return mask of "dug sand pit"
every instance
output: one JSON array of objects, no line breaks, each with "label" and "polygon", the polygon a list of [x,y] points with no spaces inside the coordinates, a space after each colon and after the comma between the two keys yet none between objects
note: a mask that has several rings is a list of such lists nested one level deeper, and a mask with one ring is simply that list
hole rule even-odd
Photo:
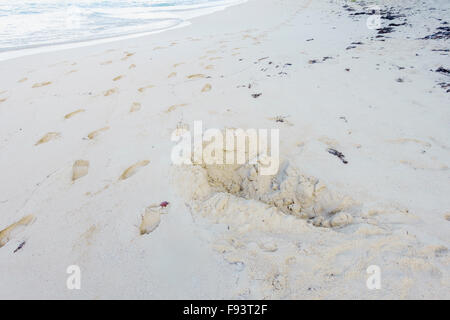
[{"label": "dug sand pit", "polygon": [[[354,202],[350,198],[342,196],[332,192],[318,179],[309,176],[303,175],[286,161],[282,164],[278,174],[271,176],[259,175],[257,164],[233,165],[212,165],[194,166],[190,168],[191,172],[192,185],[189,189],[191,193],[190,198],[198,202],[204,199],[204,203],[198,203],[199,208],[209,207],[201,210],[203,215],[208,214],[214,215],[219,211],[226,215],[238,203],[247,207],[244,211],[251,210],[257,215],[254,209],[262,210],[268,212],[276,212],[277,219],[284,219],[289,216],[307,220],[315,226],[326,227],[342,227],[352,222],[352,213],[356,213]],[[226,218],[221,216],[221,220]]]}]

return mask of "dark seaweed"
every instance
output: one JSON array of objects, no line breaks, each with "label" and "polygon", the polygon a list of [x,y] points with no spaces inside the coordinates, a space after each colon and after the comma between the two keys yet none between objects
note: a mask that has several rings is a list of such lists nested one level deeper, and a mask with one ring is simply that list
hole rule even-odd
[{"label": "dark seaweed", "polygon": [[338,157],[344,164],[347,164],[348,162],[345,158],[345,156],[340,152],[334,149],[330,148],[326,150],[328,151],[327,152],[333,155]]},{"label": "dark seaweed", "polygon": [[444,74],[449,75],[450,75],[450,70],[442,67],[442,66],[440,67],[434,71],[437,72]]},{"label": "dark seaweed", "polygon": [[435,30],[439,30],[438,31],[431,35],[426,36],[423,38],[422,39],[430,40],[431,39],[435,40],[438,39],[442,39],[446,40],[450,39],[450,27],[439,27]]}]

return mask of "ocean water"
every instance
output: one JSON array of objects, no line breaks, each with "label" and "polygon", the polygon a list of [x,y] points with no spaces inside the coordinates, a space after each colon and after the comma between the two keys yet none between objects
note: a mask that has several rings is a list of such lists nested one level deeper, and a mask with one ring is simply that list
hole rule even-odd
[{"label": "ocean water", "polygon": [[185,24],[191,18],[221,10],[228,6],[244,2],[244,0],[113,0],[105,1],[87,0],[0,0],[0,52],[60,44],[74,43],[164,30]]}]

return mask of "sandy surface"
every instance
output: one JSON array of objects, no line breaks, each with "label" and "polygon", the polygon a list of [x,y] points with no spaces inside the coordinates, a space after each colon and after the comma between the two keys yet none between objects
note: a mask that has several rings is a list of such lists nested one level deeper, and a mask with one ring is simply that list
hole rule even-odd
[{"label": "sandy surface", "polygon": [[[450,114],[448,36],[444,37],[450,11],[448,1],[435,1],[427,7],[418,2],[385,1],[381,26],[393,29],[371,30],[365,26],[367,9],[352,2],[295,0],[251,0],[244,4],[193,20],[191,26],[154,35],[93,46],[34,55],[0,62],[0,247],[0,299],[13,298],[244,298],[300,299],[305,298],[450,298],[449,242],[450,238]],[[228,167],[177,166],[171,165],[172,133],[176,128],[192,128],[194,120],[202,120],[204,128],[280,128],[280,172],[274,177],[255,177],[251,164],[232,170]],[[66,289],[67,266],[78,265],[82,274],[80,291]],[[381,290],[371,290],[366,287],[368,266],[377,265],[381,271]],[[330,148],[341,151],[348,163],[326,151]]]}]

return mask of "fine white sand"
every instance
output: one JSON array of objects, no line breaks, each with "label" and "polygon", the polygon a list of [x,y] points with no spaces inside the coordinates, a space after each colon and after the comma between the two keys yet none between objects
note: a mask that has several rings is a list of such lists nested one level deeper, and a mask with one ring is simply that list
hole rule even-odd
[{"label": "fine white sand", "polygon": [[[441,30],[449,16],[449,1],[435,1],[428,7],[420,1],[384,1],[383,16],[403,15],[393,19],[382,19],[382,28],[394,23],[392,32],[384,34],[366,27],[367,15],[353,14],[367,10],[356,2],[296,0],[252,0],[217,13],[193,19],[190,26],[147,36],[67,50],[47,52],[0,62],[0,298],[104,299],[111,298],[241,298],[245,299],[360,298],[367,299],[450,298],[450,196],[450,110],[449,75],[435,70],[449,69],[448,39],[421,39]],[[178,128],[192,128],[195,120],[202,120],[204,128],[280,128],[280,171],[275,177],[255,177],[252,167],[180,167],[171,164],[172,132]],[[67,290],[67,266],[78,265],[81,270],[81,290]],[[367,289],[368,266],[377,265],[381,271],[381,289]],[[348,164],[326,151],[330,147],[343,153]]]}]

